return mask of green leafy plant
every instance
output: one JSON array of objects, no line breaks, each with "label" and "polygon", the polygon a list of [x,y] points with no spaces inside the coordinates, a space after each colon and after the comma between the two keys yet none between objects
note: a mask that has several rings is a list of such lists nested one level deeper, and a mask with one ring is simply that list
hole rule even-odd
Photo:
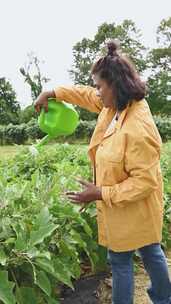
[{"label": "green leafy plant", "polygon": [[96,238],[94,238],[93,225],[95,218],[95,214],[90,210],[84,215],[79,212],[80,206],[72,205],[62,193],[64,189],[79,189],[78,183],[74,182],[74,177],[80,175],[87,180],[90,176],[90,166],[85,151],[85,147],[73,147],[67,145],[57,145],[47,150],[45,146],[42,152],[36,156],[30,154],[26,148],[12,159],[0,163],[0,188],[1,192],[0,209],[0,277],[3,278],[3,284],[0,288],[0,300],[4,303],[39,303],[39,298],[41,303],[58,303],[59,294],[55,290],[55,285],[66,284],[73,289],[73,279],[79,278],[81,274],[81,264],[85,257],[89,260],[94,271],[98,260]]},{"label": "green leafy plant", "polygon": [[[80,176],[85,179],[90,179],[91,175],[90,164],[87,157],[87,146],[63,144],[57,144],[52,146],[44,146],[40,153],[34,155],[28,152],[28,148],[23,147],[15,157],[0,161],[0,189],[1,193],[0,204],[0,279],[3,283],[0,287],[0,302],[5,303],[31,303],[50,304],[59,303],[60,297],[60,287],[64,284],[73,289],[73,281],[81,276],[83,263],[89,263],[93,272],[106,268],[106,250],[97,244],[97,228],[95,204],[90,204],[83,212],[79,212],[81,207],[70,203],[63,193],[66,190],[81,190],[74,178]],[[162,168],[164,177],[165,193],[165,207],[162,244],[166,249],[171,245],[169,232],[170,226],[170,184],[171,176],[170,165],[171,159],[169,153],[170,143],[165,146],[162,157]],[[137,270],[137,263],[134,268]]]}]

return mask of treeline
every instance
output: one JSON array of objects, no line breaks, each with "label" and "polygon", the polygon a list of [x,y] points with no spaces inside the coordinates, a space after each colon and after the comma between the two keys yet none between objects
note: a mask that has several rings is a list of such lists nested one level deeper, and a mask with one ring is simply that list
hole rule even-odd
[{"label": "treeline", "polygon": [[[171,26],[171,18],[161,21],[156,31],[156,35],[157,47],[152,49],[145,47],[142,42],[142,35],[141,30],[137,28],[135,23],[130,20],[125,20],[120,24],[110,23],[104,23],[100,25],[93,39],[84,38],[73,46],[73,64],[69,72],[74,84],[93,85],[90,75],[91,66],[98,56],[104,53],[104,45],[107,39],[116,38],[120,40],[122,50],[128,54],[143,78],[146,78],[148,92],[146,97],[161,134],[164,139],[170,138],[171,95]],[[19,71],[22,75],[24,81],[29,85],[31,93],[31,98],[30,105],[22,109],[17,99],[16,93],[8,80],[4,77],[0,77],[0,140],[1,144],[12,143],[23,143],[30,139],[41,138],[44,134],[38,129],[37,122],[37,114],[34,110],[33,104],[35,100],[49,80],[49,79],[41,74],[41,61],[33,54],[29,54],[26,67],[21,67]],[[94,127],[97,115],[77,107],[81,121],[80,125],[73,137],[83,138],[89,135]]]}]

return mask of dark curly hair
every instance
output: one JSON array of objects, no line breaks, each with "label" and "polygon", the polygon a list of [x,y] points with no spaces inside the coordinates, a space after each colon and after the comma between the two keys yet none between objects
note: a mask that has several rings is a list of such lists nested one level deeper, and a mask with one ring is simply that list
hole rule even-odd
[{"label": "dark curly hair", "polygon": [[145,96],[146,92],[146,86],[145,82],[140,79],[140,77],[133,64],[128,57],[120,51],[120,46],[118,40],[110,40],[107,44],[108,53],[93,64],[91,71],[91,75],[96,75],[97,73],[100,78],[105,80],[108,84],[113,86],[114,95],[116,96],[116,106],[119,111],[123,110],[127,107],[128,103],[130,103],[134,100],[138,101],[142,100]]}]

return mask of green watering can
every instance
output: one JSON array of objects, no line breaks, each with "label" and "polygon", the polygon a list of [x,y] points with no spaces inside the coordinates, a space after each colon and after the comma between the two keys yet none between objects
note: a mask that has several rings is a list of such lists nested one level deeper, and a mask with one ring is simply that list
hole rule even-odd
[{"label": "green watering can", "polygon": [[36,146],[36,148],[38,148],[46,143],[50,140],[59,136],[64,135],[68,135],[72,134],[75,130],[79,123],[79,116],[72,104],[67,103],[63,101],[59,101],[53,98],[49,98],[48,101],[48,113],[47,111],[46,113],[44,108],[41,109],[40,114],[38,118],[38,124],[41,130],[47,134]]}]

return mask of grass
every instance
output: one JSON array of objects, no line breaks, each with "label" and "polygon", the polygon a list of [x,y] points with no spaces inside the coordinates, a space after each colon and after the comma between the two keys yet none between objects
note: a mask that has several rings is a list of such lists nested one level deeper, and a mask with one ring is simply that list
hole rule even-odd
[{"label": "grass", "polygon": [[[8,146],[0,146],[0,157],[1,159],[5,159],[9,157],[13,157],[22,147],[22,145],[10,145]],[[166,156],[167,154],[167,161],[170,168],[171,168],[171,141],[167,141],[169,142],[163,144],[163,152]],[[73,142],[71,143],[78,144],[86,144],[84,140],[83,142],[77,141],[79,142]]]},{"label": "grass", "polygon": [[170,166],[171,168],[171,141],[166,142],[163,146],[163,151],[167,156],[168,154],[168,163]]},{"label": "grass", "polygon": [[1,159],[5,159],[11,157],[13,157],[21,148],[21,146],[17,145],[11,145],[7,146],[0,146],[0,157]]},{"label": "grass", "polygon": [[[8,145],[4,146],[0,146],[0,159],[5,160],[11,157],[15,156],[15,154],[19,152],[22,149],[23,145]],[[83,145],[88,144],[84,141],[80,142],[81,141],[75,141],[73,142],[67,142],[69,143],[79,145]],[[47,146],[51,146],[56,143],[52,143],[50,144],[46,144],[47,148],[49,147]],[[25,145],[28,146],[32,146],[30,145]],[[62,141],[61,143],[63,143]]]},{"label": "grass", "polygon": [[163,145],[163,159],[165,163],[165,172],[167,175],[167,180],[168,180],[166,184],[167,191],[171,194],[171,141],[169,141]]}]

